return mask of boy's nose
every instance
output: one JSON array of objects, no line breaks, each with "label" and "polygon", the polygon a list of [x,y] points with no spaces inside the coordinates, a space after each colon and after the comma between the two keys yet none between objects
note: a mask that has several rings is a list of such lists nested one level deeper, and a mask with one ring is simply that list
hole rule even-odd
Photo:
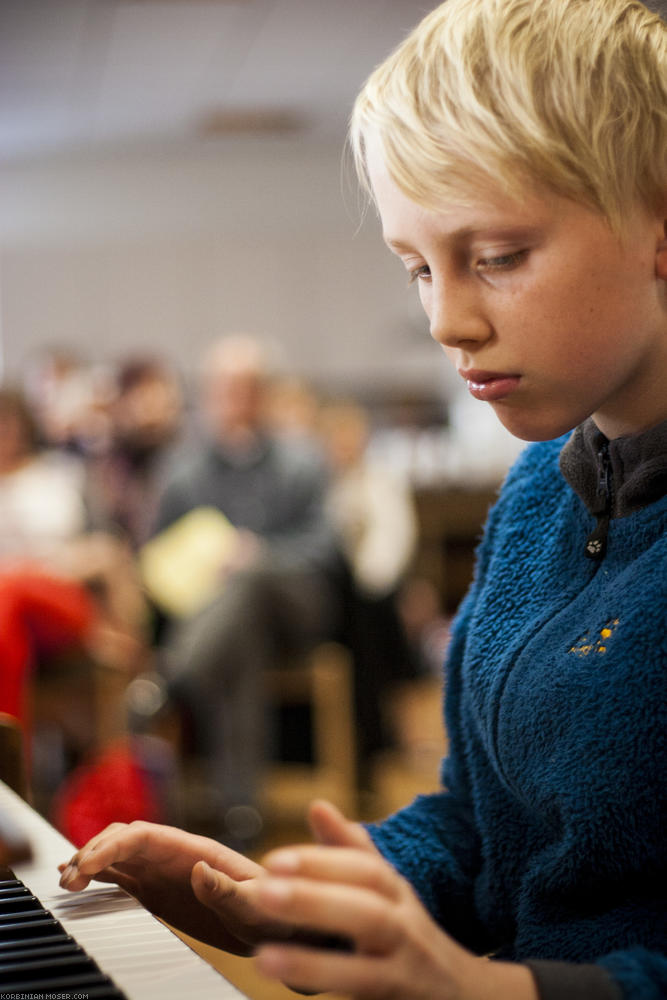
[{"label": "boy's nose", "polygon": [[429,312],[431,337],[445,347],[457,347],[464,343],[484,343],[491,335],[492,331],[491,326],[481,310],[474,294],[468,289],[453,286],[449,282],[446,287],[433,287]]}]

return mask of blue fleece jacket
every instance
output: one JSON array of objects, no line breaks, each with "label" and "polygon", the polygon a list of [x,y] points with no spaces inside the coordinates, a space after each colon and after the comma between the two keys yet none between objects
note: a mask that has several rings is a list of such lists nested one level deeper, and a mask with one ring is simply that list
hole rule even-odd
[{"label": "blue fleece jacket", "polygon": [[[651,1000],[667,996],[667,924],[664,897],[667,819],[665,780],[667,758],[667,499],[664,495],[609,521],[606,554],[597,561],[584,557],[585,546],[597,522],[558,469],[563,439],[529,446],[513,468],[490,515],[479,551],[474,582],[456,618],[446,666],[446,724],[451,747],[442,769],[444,792],[418,798],[413,804],[370,830],[377,847],[414,886],[435,919],[462,944],[477,952],[517,961],[546,960],[597,965],[591,982],[608,983],[599,995]],[[553,991],[546,985],[541,996],[598,996],[596,991]]]}]

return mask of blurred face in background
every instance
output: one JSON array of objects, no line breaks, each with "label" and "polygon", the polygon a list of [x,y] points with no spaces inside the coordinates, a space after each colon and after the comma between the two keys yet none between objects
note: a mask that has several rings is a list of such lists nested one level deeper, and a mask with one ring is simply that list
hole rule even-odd
[{"label": "blurred face in background", "polygon": [[225,337],[215,342],[203,358],[201,382],[200,410],[208,431],[219,442],[240,447],[256,438],[267,421],[268,396],[269,385],[267,361],[262,345],[252,335],[238,334]]},{"label": "blurred face in background", "polygon": [[178,431],[183,413],[183,402],[181,390],[175,379],[169,375],[149,374],[135,382],[120,395],[114,408],[114,423],[117,437],[127,447],[136,452],[148,452],[167,444]]},{"label": "blurred face in background", "polygon": [[202,410],[208,428],[215,438],[222,440],[232,437],[256,434],[262,427],[264,420],[267,384],[264,376],[258,369],[229,365],[205,375],[202,398]]}]

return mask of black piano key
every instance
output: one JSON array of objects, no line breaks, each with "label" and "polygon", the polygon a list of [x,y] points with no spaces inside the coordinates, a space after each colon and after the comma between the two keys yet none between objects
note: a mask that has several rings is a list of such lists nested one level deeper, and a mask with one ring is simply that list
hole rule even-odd
[{"label": "black piano key", "polygon": [[95,962],[80,949],[79,953],[71,956],[36,958],[32,957],[25,961],[15,961],[11,962],[0,959],[0,984],[4,984],[10,981],[21,981],[27,979],[34,979],[42,975],[56,977],[71,973],[77,975],[84,973],[90,973],[94,975],[100,970]]},{"label": "black piano key", "polygon": [[[95,985],[84,983],[73,989],[69,984],[63,985],[59,984],[57,988],[58,1000],[81,1000],[82,996],[89,1000],[127,1000],[127,996],[117,987],[116,988],[110,980],[107,984]],[[51,991],[51,983],[37,986],[41,993],[34,993],[35,984],[30,984],[29,991],[23,985],[15,996],[48,996],[47,990]]]},{"label": "black piano key", "polygon": [[58,934],[63,932],[62,925],[49,913],[45,910],[45,916],[31,921],[16,921],[0,924],[0,941],[19,938],[28,938],[38,935],[45,935]]},{"label": "black piano key", "polygon": [[0,913],[5,914],[22,911],[31,911],[43,909],[40,902],[32,895],[30,893],[6,897],[0,900]]},{"label": "black piano key", "polygon": [[50,935],[32,935],[22,939],[18,937],[6,939],[0,939],[0,957],[4,956],[11,951],[26,951],[43,947],[50,947],[63,944],[76,943],[73,937],[65,932],[64,929],[58,929],[58,932]]},{"label": "black piano key", "polygon": [[[95,998],[102,1000],[127,1000],[127,996],[111,984],[107,986],[91,986],[86,983],[73,988],[68,984],[58,984],[57,991],[58,1000],[80,1000],[84,997],[88,1000]],[[22,983],[14,990],[8,989],[7,992],[3,991],[0,996],[29,997],[47,997],[52,987],[51,982],[44,982],[40,984],[30,984],[26,988]]]},{"label": "black piano key", "polygon": [[27,911],[19,911],[8,913],[0,913],[0,928],[5,924],[21,921],[25,921],[29,922],[43,919],[51,915],[50,912],[39,906],[38,907]]},{"label": "black piano key", "polygon": [[94,986],[88,988],[86,994],[87,1000],[127,1000],[126,996],[119,988],[109,981],[108,985]]},{"label": "black piano key", "polygon": [[95,988],[110,987],[114,985],[108,976],[99,972],[86,974],[55,976],[30,980],[19,980],[9,983],[3,984],[1,995],[16,993],[20,996],[24,994],[42,991],[50,991],[58,993],[60,1000],[69,995],[68,991],[78,996],[83,992],[87,994]]},{"label": "black piano key", "polygon": [[0,866],[0,995],[11,993],[23,995],[34,992],[56,990],[62,1000],[81,996],[83,992],[91,1000],[127,1000],[126,996],[107,975],[102,972],[97,964],[30,891],[9,867]]},{"label": "black piano key", "polygon": [[81,954],[85,954],[84,949],[72,939],[68,941],[57,941],[36,947],[19,948],[0,952],[0,969],[7,963],[25,963],[32,962],[37,959],[47,959],[55,957]]}]

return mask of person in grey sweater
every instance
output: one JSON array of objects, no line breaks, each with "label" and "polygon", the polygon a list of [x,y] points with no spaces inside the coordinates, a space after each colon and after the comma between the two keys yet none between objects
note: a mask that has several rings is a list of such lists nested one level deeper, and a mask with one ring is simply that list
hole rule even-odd
[{"label": "person in grey sweater", "polygon": [[324,458],[312,444],[270,431],[265,415],[270,373],[267,352],[255,337],[232,335],[214,343],[203,358],[200,403],[203,437],[186,451],[173,468],[160,497],[155,533],[159,535],[190,512],[209,507],[221,511],[236,531],[218,569],[217,583],[206,601],[189,614],[173,621],[167,630],[160,662],[171,698],[186,711],[191,731],[193,756],[201,765],[202,795],[214,825],[218,816],[220,839],[242,841],[259,831],[257,797],[262,768],[270,749],[262,679],[265,668],[284,664],[287,657],[328,636],[335,620],[336,590],[333,578],[337,555],[336,538],[323,508],[327,482]]}]

